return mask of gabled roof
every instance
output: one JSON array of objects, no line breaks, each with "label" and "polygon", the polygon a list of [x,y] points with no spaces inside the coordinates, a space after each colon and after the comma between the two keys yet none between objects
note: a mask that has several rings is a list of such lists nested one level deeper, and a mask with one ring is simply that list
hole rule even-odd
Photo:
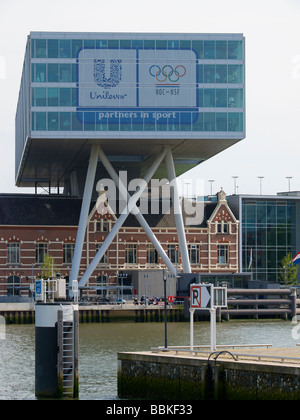
[{"label": "gabled roof", "polygon": [[[185,226],[196,227],[207,227],[207,221],[216,207],[217,202],[197,202],[184,199],[181,199],[181,208]],[[156,212],[152,211],[150,215],[150,206],[149,204],[148,214],[142,211],[143,216],[150,227],[173,228],[176,226],[175,220],[174,209],[168,202],[164,202],[160,199],[153,203],[152,209],[156,209]],[[134,214],[129,214],[126,219],[123,225],[125,227],[141,227]],[[95,206],[92,211],[93,213],[97,210]],[[116,214],[115,217],[118,218],[120,214]]]},{"label": "gabled roof", "polygon": [[218,211],[223,204],[225,206],[228,213],[232,219],[233,220],[238,223],[238,222],[234,214],[230,208],[227,201],[225,192],[224,192],[222,188],[221,187],[221,191],[217,193],[218,201],[213,211],[210,216],[207,220],[212,221],[215,217]]},{"label": "gabled roof", "polygon": [[[74,197],[63,196],[24,194],[0,194],[0,225],[48,226],[78,226],[81,208],[82,199]],[[212,218],[221,202],[192,202],[183,198],[181,205],[183,216],[185,226],[196,227],[207,227],[207,221]],[[168,214],[165,210],[164,214],[161,210],[169,207],[162,207],[162,201],[160,200],[157,207],[159,214],[143,214],[143,215],[150,227],[155,227],[170,228],[176,226],[173,208],[171,205]],[[128,227],[139,227],[140,225],[136,218],[133,214],[129,214],[123,226]],[[90,211],[96,212],[95,200],[91,202]],[[234,217],[226,201],[226,205],[230,214]],[[116,214],[117,219],[120,216]]]}]

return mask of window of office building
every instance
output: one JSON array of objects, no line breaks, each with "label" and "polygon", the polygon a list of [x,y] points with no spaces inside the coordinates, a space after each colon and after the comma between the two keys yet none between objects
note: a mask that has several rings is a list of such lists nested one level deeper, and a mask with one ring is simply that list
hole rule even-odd
[{"label": "window of office building", "polygon": [[[109,250],[106,250],[106,251],[102,257],[99,263],[99,265],[108,265],[109,263]],[[96,246],[96,253],[97,253],[102,245],[102,243],[97,243]]]},{"label": "window of office building", "polygon": [[7,263],[10,264],[16,264],[20,263],[20,244],[18,243],[8,243],[7,246]]},{"label": "window of office building", "polygon": [[229,262],[229,254],[228,245],[220,244],[219,243],[217,247],[218,259],[218,264],[222,264],[222,265],[230,263]]},{"label": "window of office building", "polygon": [[[163,120],[156,120],[151,112],[138,112],[134,118],[123,118],[119,116],[99,119],[99,113],[89,107],[80,111],[78,87],[79,79],[78,61],[80,52],[84,49],[95,50],[117,49],[136,50],[173,50],[176,56],[176,51],[189,50],[193,52],[192,57],[196,55],[195,72],[197,81],[196,94],[197,100],[195,104],[196,108],[244,108],[244,66],[242,61],[244,57],[243,40],[152,40],[80,39],[31,39],[31,56],[33,60],[31,64],[32,99],[31,104],[32,108],[31,126],[34,131],[117,131],[125,130],[148,131],[243,131],[243,116],[226,113],[205,113],[204,117],[200,112],[179,110]],[[189,87],[185,86],[186,91],[191,90],[186,95],[194,96],[194,86]],[[170,89],[171,95],[175,96],[179,94],[179,89]],[[93,95],[89,85],[86,89],[86,95]],[[183,69],[188,63],[182,62],[179,68]],[[45,113],[35,107],[46,108]],[[176,69],[176,75],[181,76]]]},{"label": "window of office building", "polygon": [[179,262],[179,252],[178,245],[176,244],[168,244],[168,256],[171,262],[175,264],[178,264]]},{"label": "window of office building", "polygon": [[7,283],[6,285],[7,289],[7,293],[13,295],[18,295],[20,294],[20,290],[19,288],[21,284],[21,279],[20,277],[15,275],[12,275],[8,277],[6,281]]},{"label": "window of office building", "polygon": [[95,230],[98,232],[109,232],[111,228],[111,221],[105,218],[100,218],[95,221]]},{"label": "window of office building", "polygon": [[188,250],[190,262],[192,264],[199,264],[200,262],[200,245],[198,244],[189,244],[188,246]]},{"label": "window of office building", "polygon": [[126,244],[125,253],[125,263],[128,264],[137,264],[137,244]]},{"label": "window of office building", "polygon": [[296,227],[295,223],[296,217],[296,207],[295,202],[284,200],[243,200],[242,209],[242,261],[243,271],[252,271],[254,280],[275,282],[279,282],[279,269],[282,259],[290,251],[294,256],[296,253]]},{"label": "window of office building", "polygon": [[64,244],[63,245],[63,263],[66,264],[71,264],[72,262],[75,248],[75,244],[73,243],[66,243]]},{"label": "window of office building", "polygon": [[147,264],[158,264],[158,253],[156,249],[155,249],[153,245],[148,245],[147,248]]},{"label": "window of office building", "polygon": [[47,254],[48,250],[48,244],[46,243],[39,243],[37,244],[36,245],[36,263],[38,264],[42,264],[44,260],[44,256]]},{"label": "window of office building", "polygon": [[108,277],[105,273],[104,275],[101,275],[96,278],[96,286],[100,287],[100,289],[97,289],[97,295],[100,296],[106,296],[107,294],[107,289],[106,289],[108,285]]}]

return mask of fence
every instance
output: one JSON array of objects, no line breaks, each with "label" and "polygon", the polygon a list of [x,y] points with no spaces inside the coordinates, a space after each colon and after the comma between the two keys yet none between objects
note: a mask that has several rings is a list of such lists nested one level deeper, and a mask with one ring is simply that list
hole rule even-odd
[{"label": "fence", "polygon": [[224,319],[250,317],[252,316],[257,319],[260,317],[264,318],[271,317],[282,317],[285,319],[292,318],[300,313],[300,308],[297,307],[300,305],[300,299],[297,299],[296,290],[290,289],[228,289],[227,292],[228,293],[227,308],[223,308],[217,311],[217,317],[218,321]]}]

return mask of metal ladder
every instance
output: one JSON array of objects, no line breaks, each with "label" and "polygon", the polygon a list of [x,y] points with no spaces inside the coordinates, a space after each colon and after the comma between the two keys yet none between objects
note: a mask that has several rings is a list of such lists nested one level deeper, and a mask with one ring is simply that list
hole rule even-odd
[{"label": "metal ladder", "polygon": [[62,354],[63,360],[63,396],[73,396],[74,378],[74,336],[73,331],[74,333],[74,327],[73,322],[63,322],[63,345],[62,349],[63,355]]},{"label": "metal ladder", "polygon": [[76,335],[75,330],[76,328],[74,319],[72,306],[64,306],[61,311],[58,312],[58,373],[59,393],[62,398],[75,397],[75,391],[74,387],[76,374],[75,369],[76,371]]}]

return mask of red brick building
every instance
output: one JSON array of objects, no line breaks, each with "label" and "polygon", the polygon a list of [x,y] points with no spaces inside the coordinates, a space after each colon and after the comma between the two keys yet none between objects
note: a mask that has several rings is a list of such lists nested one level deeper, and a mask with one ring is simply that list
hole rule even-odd
[{"label": "red brick building", "polygon": [[[44,195],[2,195],[0,197],[0,296],[16,293],[23,287],[27,288],[34,278],[42,274],[41,266],[45,253],[54,258],[55,264],[54,270],[67,277],[70,273],[82,200],[71,197]],[[238,261],[239,243],[239,223],[228,205],[225,194],[221,189],[215,201],[193,203],[192,206],[197,206],[196,217],[188,217],[183,200],[182,204],[186,236],[192,272],[209,273],[235,273],[239,271]],[[143,272],[166,269],[146,234],[133,215],[129,215],[125,222],[96,269],[89,281],[90,286],[104,286],[108,284],[116,284],[119,273]],[[100,214],[92,203],[80,268],[80,277],[93,258],[117,219],[113,213]],[[149,214],[144,216],[150,227],[178,271],[182,270],[177,234],[172,209],[169,214]]]}]

